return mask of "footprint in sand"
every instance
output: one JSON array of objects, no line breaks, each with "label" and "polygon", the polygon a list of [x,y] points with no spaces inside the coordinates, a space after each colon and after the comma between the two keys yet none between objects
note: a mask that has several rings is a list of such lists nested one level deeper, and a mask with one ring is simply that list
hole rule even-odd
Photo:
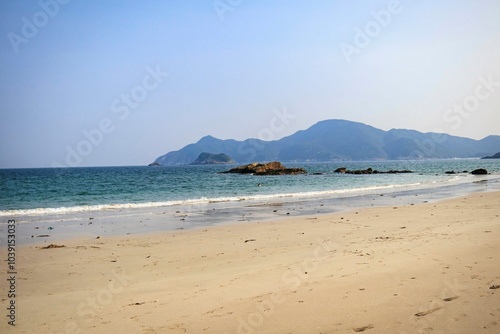
[{"label": "footprint in sand", "polygon": [[444,298],[443,301],[448,302],[452,301],[460,297],[458,296],[454,296],[452,297]]},{"label": "footprint in sand", "polygon": [[363,332],[368,329],[372,329],[375,327],[371,324],[369,325],[357,328],[354,328],[354,332]]},{"label": "footprint in sand", "polygon": [[438,307],[425,311],[416,313],[415,316],[420,317],[425,316],[429,314],[433,313],[443,308],[444,307]]}]

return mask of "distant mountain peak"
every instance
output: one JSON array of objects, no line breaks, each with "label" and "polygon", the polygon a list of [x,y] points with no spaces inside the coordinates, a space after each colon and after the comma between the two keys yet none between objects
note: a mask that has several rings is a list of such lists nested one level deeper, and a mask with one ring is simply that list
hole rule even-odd
[{"label": "distant mountain peak", "polygon": [[257,161],[264,162],[274,161],[291,162],[318,162],[360,160],[436,159],[443,158],[465,158],[480,157],[497,153],[500,146],[500,136],[488,136],[481,140],[477,140],[444,134],[424,133],[409,129],[393,129],[385,131],[363,123],[339,119],[329,119],[318,122],[310,127],[278,140],[266,141],[255,139],[247,139],[243,141],[239,141],[232,139],[222,140],[209,135],[202,137],[198,142],[188,145],[177,151],[170,152],[154,160],[161,165],[183,165],[193,163],[203,152],[219,152],[231,157],[236,163],[245,164]]},{"label": "distant mountain peak", "polygon": [[204,143],[217,141],[220,140],[210,135],[207,135],[203,137],[196,143],[200,144],[198,143]]}]

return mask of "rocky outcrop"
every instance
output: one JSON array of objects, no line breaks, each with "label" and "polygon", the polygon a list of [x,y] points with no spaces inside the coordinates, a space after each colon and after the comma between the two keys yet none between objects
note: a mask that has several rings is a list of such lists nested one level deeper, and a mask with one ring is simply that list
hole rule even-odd
[{"label": "rocky outcrop", "polygon": [[347,168],[343,167],[339,168],[338,168],[333,172],[337,173],[341,173],[343,174],[347,172]]},{"label": "rocky outcrop", "polygon": [[413,171],[407,170],[395,170],[383,171],[373,170],[372,168],[368,168],[364,170],[349,170],[344,167],[340,167],[342,168],[339,168],[334,171],[335,173],[348,174],[390,174],[409,173],[413,173]]},{"label": "rocky outcrop", "polygon": [[484,169],[480,168],[482,169],[477,169],[472,171],[471,174],[476,175],[487,175],[488,173],[486,169]]},{"label": "rocky outcrop", "polygon": [[305,174],[308,172],[302,168],[287,168],[279,162],[262,163],[254,163],[242,166],[237,167],[221,173],[235,173],[242,174],[265,175],[292,175]]},{"label": "rocky outcrop", "polygon": [[162,166],[157,162],[152,162],[154,163],[151,163],[147,166]]},{"label": "rocky outcrop", "polygon": [[229,156],[223,153],[218,154],[214,154],[205,152],[202,152],[194,162],[190,163],[190,165],[210,165],[231,164],[236,164],[236,162]]},{"label": "rocky outcrop", "polygon": [[500,152],[497,153],[492,156],[483,157],[482,159],[500,159]]}]

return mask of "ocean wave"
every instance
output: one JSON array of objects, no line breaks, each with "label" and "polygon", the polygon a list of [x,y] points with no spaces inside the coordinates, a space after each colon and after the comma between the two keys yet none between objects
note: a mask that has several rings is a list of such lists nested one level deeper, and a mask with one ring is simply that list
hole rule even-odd
[{"label": "ocean wave", "polygon": [[0,211],[0,217],[53,215],[111,210],[132,209],[141,209],[190,205],[203,205],[228,202],[253,201],[264,201],[275,200],[281,198],[297,198],[295,199],[336,195],[357,194],[361,194],[372,191],[383,190],[387,190],[404,187],[414,187],[422,185],[421,183],[383,185],[355,188],[313,191],[284,193],[249,195],[240,196],[220,197],[211,198],[203,197],[195,199],[177,200],[158,202],[153,202],[133,203],[84,205],[68,207],[7,210]]}]

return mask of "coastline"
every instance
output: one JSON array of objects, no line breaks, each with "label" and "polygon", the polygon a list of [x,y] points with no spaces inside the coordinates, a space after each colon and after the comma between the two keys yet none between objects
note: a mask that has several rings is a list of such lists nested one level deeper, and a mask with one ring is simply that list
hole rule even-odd
[{"label": "coastline", "polygon": [[454,182],[399,187],[384,187],[372,189],[353,190],[343,193],[326,194],[322,192],[315,194],[285,194],[261,200],[246,199],[226,201],[216,201],[204,203],[146,207],[139,207],[95,210],[54,214],[10,215],[0,217],[0,244],[6,242],[7,219],[15,219],[17,227],[17,243],[22,245],[27,244],[48,244],[74,238],[136,235],[168,231],[198,229],[213,226],[254,222],[265,222],[285,218],[344,212],[370,207],[377,207],[426,203],[463,196],[472,193],[481,192],[500,191],[500,178],[497,174],[480,176],[457,176]]},{"label": "coastline", "polygon": [[500,269],[498,265],[500,250],[500,192],[487,191],[471,194],[464,197],[421,203],[362,208],[334,213],[276,217],[271,220],[124,236],[92,237],[56,241],[63,248],[41,249],[39,244],[18,246],[18,317],[16,327],[17,332],[64,333],[104,333],[120,331],[124,333],[363,333],[496,332],[500,323],[500,290],[489,288],[500,284]]}]

